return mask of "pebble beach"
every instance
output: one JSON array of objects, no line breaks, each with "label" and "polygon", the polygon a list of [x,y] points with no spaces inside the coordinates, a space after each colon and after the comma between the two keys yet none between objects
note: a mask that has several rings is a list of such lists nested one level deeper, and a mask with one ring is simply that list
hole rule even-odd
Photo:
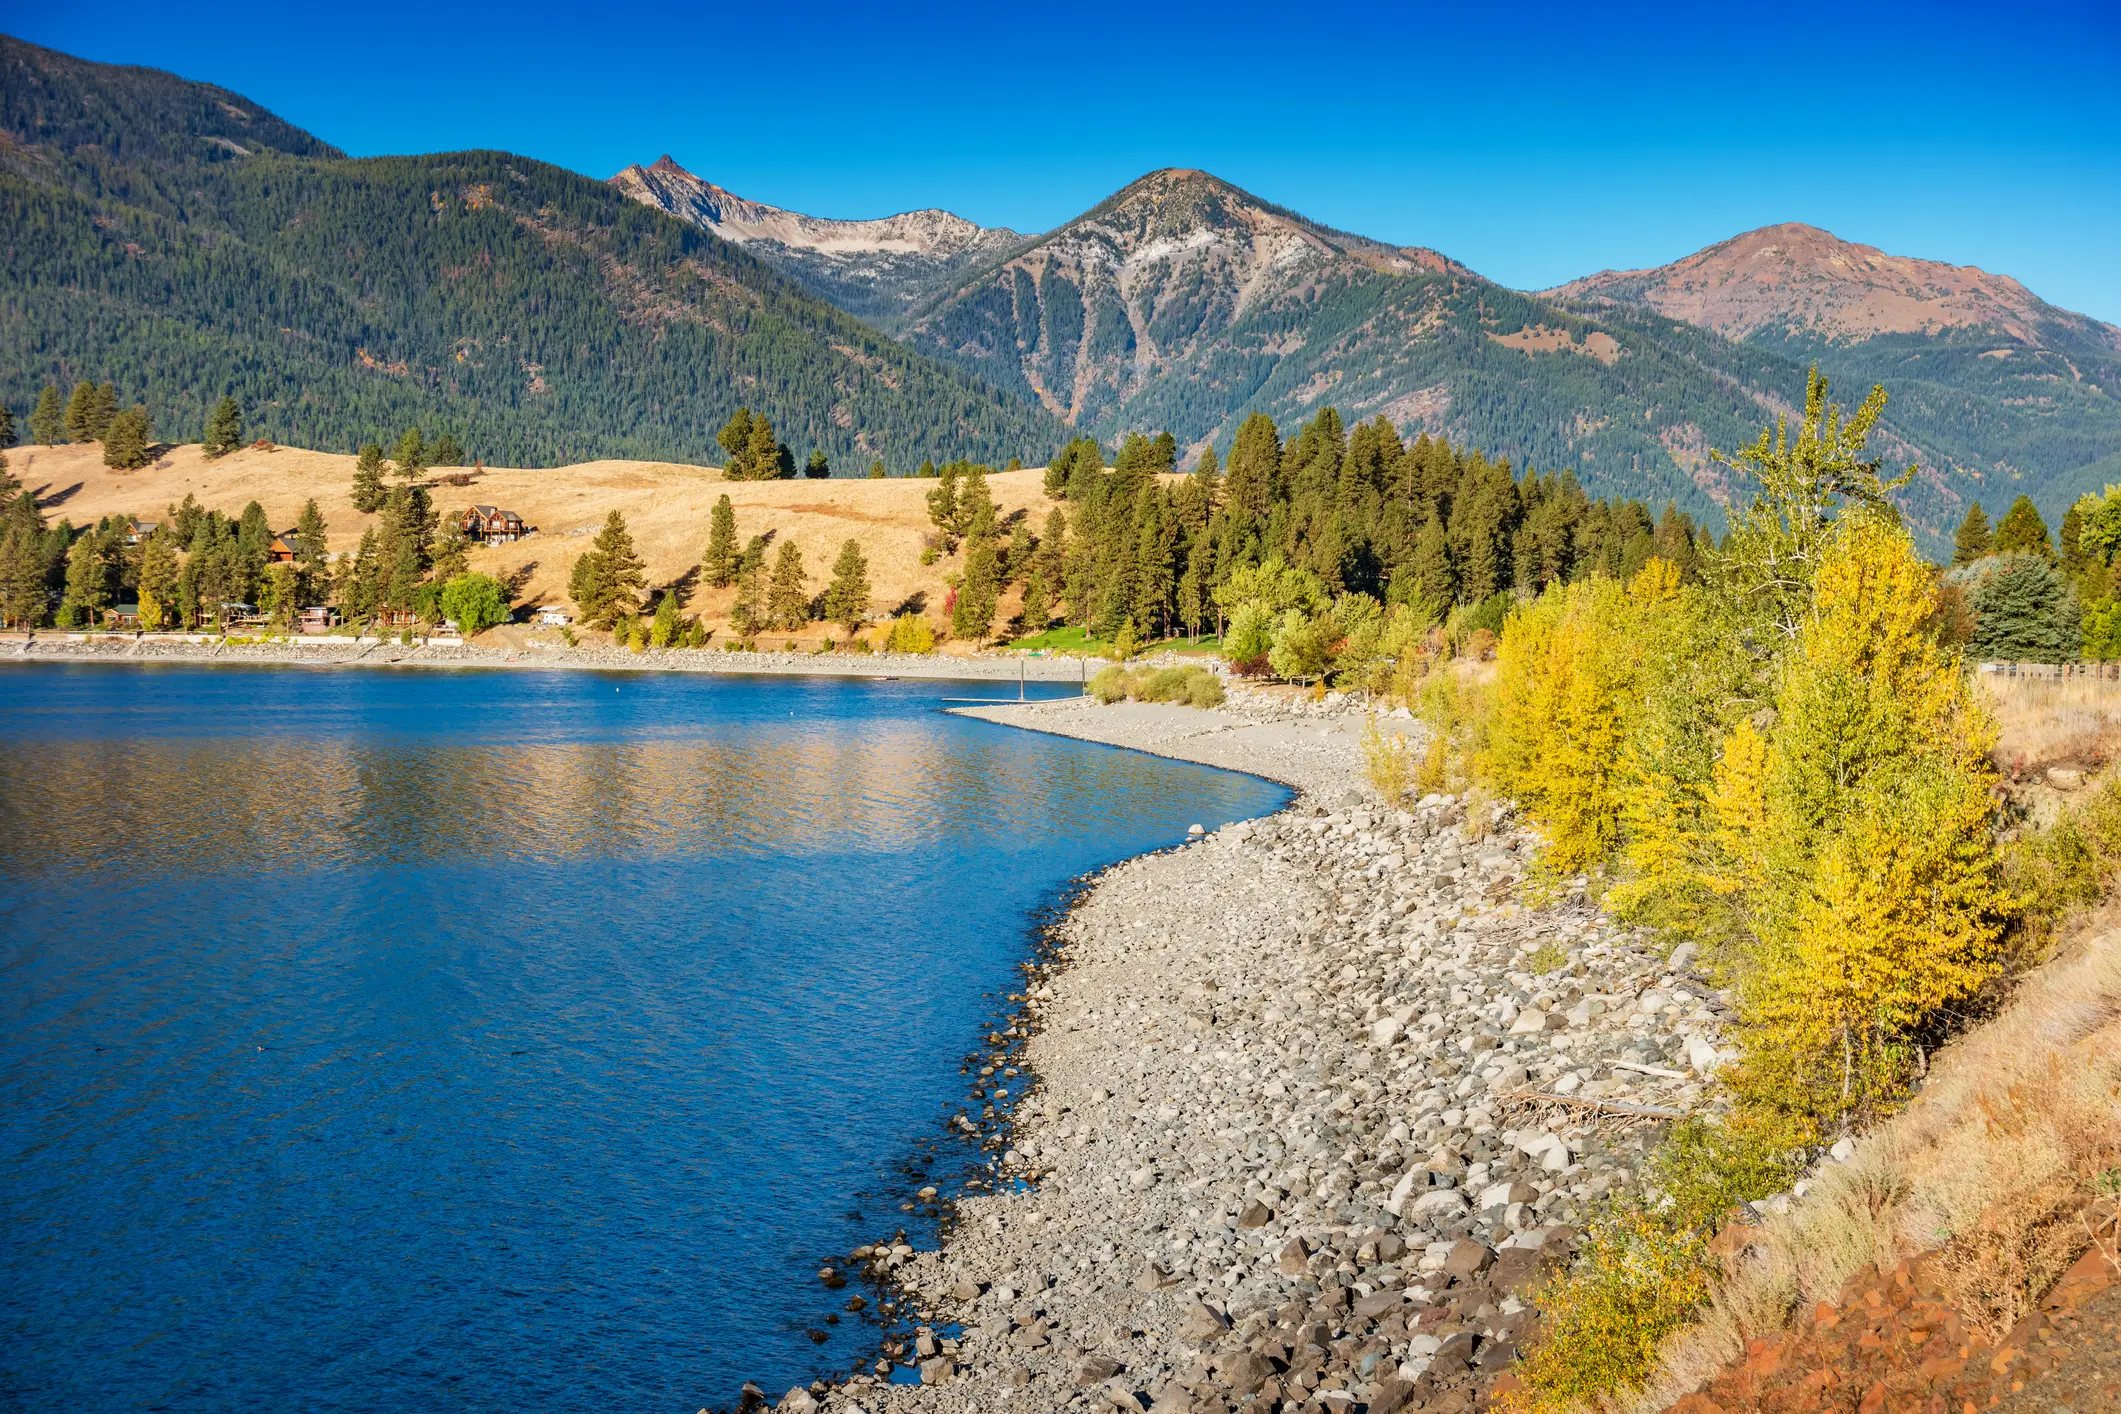
[{"label": "pebble beach", "polygon": [[1352,704],[1291,702],[1237,689],[1223,710],[1068,701],[961,709],[984,719],[1258,773],[1297,790],[1289,808],[1105,870],[1060,924],[978,1083],[1003,1183],[958,1199],[941,1250],[919,1252],[887,1235],[852,1258],[895,1295],[898,1319],[875,1365],[845,1382],[753,1396],[792,1410],[931,1411],[1087,1409],[1353,1411],[1476,1409],[1537,1327],[1536,1288],[1571,1257],[1588,1206],[1631,1177],[1666,1126],[1704,1103],[1706,1077],[1726,1059],[1725,1000],[1687,966],[1601,914],[1575,879],[1533,887],[1534,840],[1505,817],[1472,818],[1453,796],[1387,810],[1359,783],[1362,712]]}]

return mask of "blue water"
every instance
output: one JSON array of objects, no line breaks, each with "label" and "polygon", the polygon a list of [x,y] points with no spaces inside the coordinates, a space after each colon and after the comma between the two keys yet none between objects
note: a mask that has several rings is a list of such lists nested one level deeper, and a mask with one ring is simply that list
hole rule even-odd
[{"label": "blue water", "polygon": [[974,1083],[960,1072],[1031,952],[1033,919],[1085,871],[1280,804],[1282,790],[1255,779],[941,715],[936,703],[966,684],[651,675],[24,665],[0,668],[0,1405],[17,1410],[690,1411],[729,1404],[746,1377],[776,1391],[872,1355],[876,1332],[816,1279],[821,1262],[898,1228],[934,1240],[912,1190],[963,1172],[979,1155],[943,1129]]}]

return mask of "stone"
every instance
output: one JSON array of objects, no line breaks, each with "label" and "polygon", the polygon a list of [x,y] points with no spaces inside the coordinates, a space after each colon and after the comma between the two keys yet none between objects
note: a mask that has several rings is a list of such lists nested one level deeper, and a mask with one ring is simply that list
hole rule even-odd
[{"label": "stone", "polygon": [[1073,1372],[1074,1381],[1080,1388],[1102,1383],[1116,1375],[1121,1367],[1120,1362],[1109,1356],[1099,1353],[1092,1353],[1084,1356],[1076,1365]]},{"label": "stone", "polygon": [[920,1382],[924,1385],[939,1385],[947,1383],[955,1371],[954,1357],[940,1355],[919,1363]]},{"label": "stone", "polygon": [[1434,1189],[1414,1200],[1406,1215],[1423,1222],[1438,1222],[1454,1220],[1467,1212],[1467,1202],[1462,1193],[1454,1189]]},{"label": "stone", "polygon": [[1136,1291],[1149,1293],[1164,1289],[1176,1284],[1176,1278],[1167,1270],[1159,1264],[1153,1262],[1145,1265],[1135,1278],[1133,1286]]},{"label": "stone", "polygon": [[2084,773],[2080,770],[2068,767],[2058,766],[2048,768],[2045,773],[2048,784],[2059,791],[2072,791],[2081,787],[2084,781]]},{"label": "stone", "polygon": [[1247,1350],[1218,1363],[1217,1381],[1222,1387],[1239,1396],[1249,1395],[1260,1388],[1274,1373],[1272,1365],[1258,1354]]},{"label": "stone", "polygon": [[1837,1162],[1846,1163],[1852,1159],[1855,1151],[1855,1146],[1852,1138],[1844,1137],[1834,1144],[1829,1151],[1831,1158]]},{"label": "stone", "polygon": [[1237,1224],[1240,1229],[1251,1230],[1263,1227],[1273,1219],[1273,1211],[1260,1202],[1255,1201],[1246,1205],[1238,1216]]},{"label": "stone", "polygon": [[1468,1278],[1486,1269],[1494,1259],[1494,1254],[1481,1243],[1467,1238],[1453,1243],[1445,1257],[1442,1269],[1446,1274],[1456,1278]]},{"label": "stone", "polygon": [[1380,1382],[1373,1391],[1366,1405],[1367,1414],[1399,1414],[1408,1408],[1416,1393],[1416,1385],[1412,1382],[1393,1377]]},{"label": "stone", "polygon": [[1180,1320],[1176,1333],[1180,1340],[1196,1346],[1205,1345],[1219,1339],[1227,1329],[1227,1322],[1223,1316],[1203,1303],[1196,1302],[1191,1305]]},{"label": "stone", "polygon": [[820,1407],[816,1399],[806,1387],[792,1387],[775,1406],[776,1411],[785,1411],[789,1414],[816,1414]]},{"label": "stone", "polygon": [[1404,1301],[1404,1293],[1400,1290],[1387,1288],[1356,1299],[1352,1308],[1354,1315],[1367,1319],[1374,1319],[1397,1309]]}]

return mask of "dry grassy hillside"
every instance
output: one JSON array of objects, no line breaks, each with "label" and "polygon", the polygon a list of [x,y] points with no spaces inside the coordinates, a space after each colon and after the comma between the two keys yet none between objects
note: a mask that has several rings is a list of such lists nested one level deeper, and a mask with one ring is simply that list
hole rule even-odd
[{"label": "dry grassy hillside", "polygon": [[[822,589],[841,546],[849,536],[860,541],[869,560],[874,610],[880,614],[914,601],[941,608],[944,574],[960,568],[961,554],[923,568],[918,559],[930,526],[924,496],[936,483],[914,479],[726,482],[716,468],[657,463],[602,461],[550,469],[485,468],[466,486],[434,485],[435,505],[447,518],[473,503],[497,505],[521,514],[537,533],[518,543],[474,550],[471,566],[516,583],[519,603],[566,603],[569,569],[612,508],[622,512],[646,564],[651,587],[686,581],[689,611],[719,622],[734,592],[692,587],[689,577],[704,550],[714,500],[727,493],[735,507],[740,539],[764,532],[798,544],[815,588]],[[49,517],[85,525],[111,513],[158,520],[186,494],[233,517],[255,498],[276,530],[292,527],[305,500],[315,497],[327,521],[333,551],[351,551],[374,518],[355,511],[349,498],[354,457],[290,448],[239,451],[209,462],[196,444],[173,448],[147,469],[118,472],[102,466],[100,445],[18,448],[9,454],[15,474],[42,499]],[[1052,504],[1041,494],[1041,469],[993,475],[989,483],[1004,518],[1026,510],[1039,530]],[[1017,608],[1013,594],[1002,604],[1005,616]]]}]

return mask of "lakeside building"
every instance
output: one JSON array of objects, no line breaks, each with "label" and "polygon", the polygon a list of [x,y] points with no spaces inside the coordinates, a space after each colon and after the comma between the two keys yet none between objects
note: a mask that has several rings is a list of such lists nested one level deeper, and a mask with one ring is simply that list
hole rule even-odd
[{"label": "lakeside building", "polygon": [[463,512],[460,519],[461,532],[468,539],[491,544],[510,543],[524,538],[530,531],[523,519],[513,511],[488,505],[472,505]]}]

